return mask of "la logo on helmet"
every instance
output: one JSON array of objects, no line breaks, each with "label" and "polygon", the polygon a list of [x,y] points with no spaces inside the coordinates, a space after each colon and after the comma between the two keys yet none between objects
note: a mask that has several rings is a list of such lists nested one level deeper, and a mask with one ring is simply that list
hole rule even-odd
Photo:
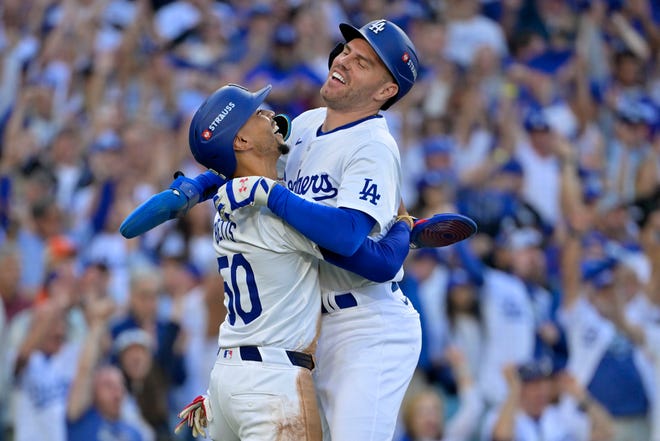
[{"label": "la logo on helmet", "polygon": [[386,20],[381,20],[374,23],[373,23],[369,26],[369,30],[371,30],[374,34],[378,34],[380,32],[384,30],[385,26]]}]

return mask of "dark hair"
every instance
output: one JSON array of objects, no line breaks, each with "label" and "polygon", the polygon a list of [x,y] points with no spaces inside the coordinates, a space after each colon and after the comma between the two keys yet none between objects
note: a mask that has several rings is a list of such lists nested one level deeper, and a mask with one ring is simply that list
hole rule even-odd
[{"label": "dark hair", "polygon": [[[450,327],[453,328],[456,324],[456,318],[458,311],[452,299],[451,290],[455,287],[448,284],[445,299],[446,312]],[[472,290],[474,294],[474,298],[472,303],[466,312],[480,323],[482,323],[482,317],[478,292],[480,288],[475,285],[467,285],[467,288]]]}]

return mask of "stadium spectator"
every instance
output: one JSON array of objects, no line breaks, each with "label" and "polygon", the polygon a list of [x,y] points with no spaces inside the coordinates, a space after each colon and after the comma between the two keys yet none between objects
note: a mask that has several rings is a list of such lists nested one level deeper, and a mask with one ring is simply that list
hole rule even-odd
[{"label": "stadium spectator", "polygon": [[[521,365],[509,365],[504,367],[504,373],[508,386],[507,398],[500,407],[492,410],[485,420],[481,440],[486,441],[500,441],[514,439],[524,441],[542,439],[572,439],[582,441],[588,441],[592,439],[609,439],[613,430],[611,420],[607,412],[595,401],[589,395],[575,380],[569,377],[559,380],[553,378],[552,364],[549,359],[527,362]],[[553,381],[560,381],[559,402],[553,403]]]},{"label": "stadium spectator", "polygon": [[155,342],[152,349],[158,364],[165,369],[166,376],[171,385],[176,386],[181,385],[185,380],[186,375],[184,359],[181,346],[176,344],[181,332],[181,325],[176,321],[159,317],[159,299],[162,289],[161,273],[156,267],[139,267],[134,269],[131,278],[131,288],[128,309],[125,314],[116,318],[111,325],[111,335],[115,341],[124,330],[139,328],[147,332]]},{"label": "stadium spectator", "polygon": [[[627,333],[625,324],[631,319],[630,302],[622,283],[623,273],[615,267],[619,259],[613,258],[591,271],[586,273],[587,281],[583,281],[582,261],[583,256],[581,237],[590,228],[592,220],[585,216],[581,206],[579,181],[573,157],[569,154],[563,157],[562,190],[562,200],[567,217],[567,233],[563,247],[561,264],[563,297],[560,313],[560,319],[566,332],[569,352],[567,368],[577,380],[613,417],[615,434],[614,441],[625,440],[650,439],[649,417],[652,413],[652,399],[654,392],[652,384],[650,361],[644,353],[640,344]],[[613,381],[617,381],[618,388],[612,388]]]},{"label": "stadium spectator", "polygon": [[89,322],[89,331],[83,344],[77,364],[68,362],[74,365],[75,375],[66,405],[67,441],[80,441],[94,439],[122,439],[134,441],[146,441],[135,422],[122,415],[122,409],[126,396],[126,391],[121,371],[115,367],[101,362],[108,351],[106,336],[108,320],[114,311],[114,304],[110,297],[91,297],[87,300],[86,311]]},{"label": "stadium spectator", "polygon": [[445,402],[440,392],[430,385],[411,393],[404,401],[402,412],[402,418],[404,429],[404,434],[399,441],[468,441],[476,433],[476,429],[483,410],[483,402],[461,352],[456,347],[448,347],[445,353],[454,374],[458,380],[458,406],[450,418],[446,420]]}]

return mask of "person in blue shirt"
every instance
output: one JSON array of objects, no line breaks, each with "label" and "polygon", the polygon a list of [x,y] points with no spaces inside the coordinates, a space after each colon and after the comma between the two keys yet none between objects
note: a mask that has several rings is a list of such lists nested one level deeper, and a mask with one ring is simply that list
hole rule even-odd
[{"label": "person in blue shirt", "polygon": [[85,410],[81,408],[79,412],[69,412],[67,424],[69,441],[113,440],[120,441],[144,441],[142,436],[135,426],[121,419],[120,415],[121,405],[126,393],[121,372],[115,367],[108,365],[97,369],[93,376],[93,400]]},{"label": "person in blue shirt", "polygon": [[138,418],[135,412],[136,420],[123,419],[122,410],[127,394],[122,373],[116,366],[98,363],[104,358],[102,341],[106,337],[108,320],[114,311],[114,304],[109,297],[91,297],[86,303],[86,314],[88,318],[88,331],[77,362],[78,367],[75,379],[71,386],[66,411],[67,435],[68,441],[145,441]]}]

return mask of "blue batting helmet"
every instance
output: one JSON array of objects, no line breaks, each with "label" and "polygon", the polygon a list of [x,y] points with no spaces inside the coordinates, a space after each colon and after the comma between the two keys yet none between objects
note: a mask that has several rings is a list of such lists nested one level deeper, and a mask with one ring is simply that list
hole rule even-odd
[{"label": "blue batting helmet", "polygon": [[[399,88],[398,93],[383,105],[381,109],[386,110],[405,95],[412,87],[417,77],[419,69],[419,63],[415,48],[412,42],[402,29],[395,24],[385,19],[380,19],[368,23],[359,29],[349,24],[344,23],[340,24],[340,30],[347,43],[356,38],[361,38],[367,41],[392,75]],[[334,59],[342,50],[344,44],[340,44],[330,53],[329,66],[331,66]]]},{"label": "blue batting helmet", "polygon": [[229,84],[218,89],[198,108],[191,121],[189,132],[189,144],[193,157],[202,165],[213,170],[226,179],[231,179],[235,171],[237,163],[233,148],[234,140],[239,130],[255,112],[263,102],[271,89],[271,84],[254,93],[241,86],[234,84]]}]

